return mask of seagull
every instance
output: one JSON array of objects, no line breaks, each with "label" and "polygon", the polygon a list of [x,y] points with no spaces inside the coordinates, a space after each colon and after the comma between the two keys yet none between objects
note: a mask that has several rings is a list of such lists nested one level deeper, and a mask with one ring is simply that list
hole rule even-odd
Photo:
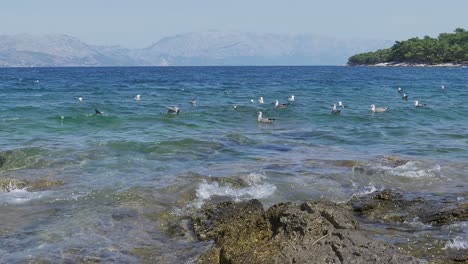
[{"label": "seagull", "polygon": [[336,108],[336,104],[332,104],[331,107],[332,105],[332,109],[331,113],[334,114],[340,114],[341,110],[339,110]]},{"label": "seagull", "polygon": [[95,106],[95,110],[94,108],[95,112],[95,114],[98,115],[102,115],[102,111],[101,113]]},{"label": "seagull", "polygon": [[170,114],[179,114],[180,110],[180,108],[176,106],[169,107],[167,106],[165,107],[168,109],[167,113]]},{"label": "seagull", "polygon": [[78,97],[79,102],[83,102],[83,98],[82,97]]},{"label": "seagull", "polygon": [[416,101],[413,101],[415,107],[423,107],[427,105],[425,104],[420,103],[418,100],[414,100]]},{"label": "seagull", "polygon": [[237,110],[237,106],[235,105],[232,106],[234,110]]},{"label": "seagull", "polygon": [[228,95],[229,93],[228,89],[227,91],[226,89],[224,92],[225,95]]},{"label": "seagull", "polygon": [[267,118],[263,118],[262,116],[262,112],[260,111],[256,113],[258,114],[257,121],[260,123],[271,123],[276,119]]},{"label": "seagull", "polygon": [[339,100],[338,105],[339,107],[344,108],[344,105],[341,100],[340,102]]},{"label": "seagull", "polygon": [[442,90],[445,90],[445,86],[443,84],[441,87]]},{"label": "seagull", "polygon": [[259,102],[257,103],[264,104],[264,100],[263,97],[260,97],[257,101]]},{"label": "seagull", "polygon": [[134,98],[135,101],[140,101],[141,99],[141,97],[138,93]]},{"label": "seagull", "polygon": [[198,101],[199,100],[191,100],[190,102],[193,107],[196,106],[196,105]]},{"label": "seagull", "polygon": [[371,111],[374,112],[384,112],[388,110],[388,107],[378,107],[377,109],[373,103],[371,106],[370,104]]},{"label": "seagull", "polygon": [[254,103],[254,100],[252,99],[249,101],[252,103]]},{"label": "seagull", "polygon": [[397,92],[400,93],[404,92],[403,91],[401,87],[398,87],[398,88]]},{"label": "seagull", "polygon": [[289,103],[283,104],[279,104],[279,101],[277,100],[275,100],[275,109],[281,109],[285,108],[289,106]]},{"label": "seagull", "polygon": [[408,100],[408,97],[406,93],[403,93],[402,99],[404,100]]},{"label": "seagull", "polygon": [[292,95],[287,99],[290,103],[291,102],[295,101],[295,97],[296,96]]}]

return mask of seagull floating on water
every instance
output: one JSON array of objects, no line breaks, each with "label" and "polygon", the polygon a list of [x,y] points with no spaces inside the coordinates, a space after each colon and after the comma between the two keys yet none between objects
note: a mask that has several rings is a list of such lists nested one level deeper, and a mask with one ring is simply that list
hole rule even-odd
[{"label": "seagull floating on water", "polygon": [[341,100],[340,102],[339,100],[338,105],[339,107],[344,108],[344,105]]},{"label": "seagull floating on water", "polygon": [[249,101],[252,103],[254,103],[254,100],[252,99]]},{"label": "seagull floating on water", "polygon": [[168,109],[167,113],[170,114],[179,114],[180,110],[180,108],[176,106],[169,107],[167,106],[165,107]]},{"label": "seagull floating on water", "polygon": [[443,84],[441,87],[442,90],[445,90],[445,86]]},{"label": "seagull floating on water", "polygon": [[257,101],[259,102],[257,103],[264,104],[264,100],[263,97],[260,97]]},{"label": "seagull floating on water", "polygon": [[296,96],[292,95],[287,99],[290,103],[291,102],[295,101],[295,97]]},{"label": "seagull floating on water", "polygon": [[281,109],[285,108],[289,106],[289,103],[284,104],[280,104],[278,100],[275,100],[275,108],[277,109]]},{"label": "seagull floating on water", "polygon": [[413,102],[415,107],[423,107],[427,105],[425,104],[423,104],[418,101],[419,100],[414,100]]},{"label": "seagull floating on water", "polygon": [[334,114],[340,114],[341,110],[338,110],[336,106],[336,104],[332,104],[331,107],[332,105],[332,109],[331,113]]},{"label": "seagull floating on water", "polygon": [[260,123],[271,123],[276,119],[267,118],[263,118],[262,113],[261,111],[257,112],[258,115],[257,120]]},{"label": "seagull floating on water", "polygon": [[190,102],[193,107],[196,106],[196,105],[198,101],[199,100],[191,100]]},{"label": "seagull floating on water", "polygon": [[403,93],[402,99],[404,100],[408,100],[408,97],[406,93]]},{"label": "seagull floating on water", "polygon": [[140,101],[141,99],[141,97],[138,93],[134,98],[135,101]]},{"label": "seagull floating on water", "polygon": [[83,98],[82,97],[78,97],[79,102],[83,102]]},{"label": "seagull floating on water", "polygon": [[401,87],[398,87],[398,88],[397,92],[400,93],[404,92],[403,91]]},{"label": "seagull floating on water", "polygon": [[388,107],[379,107],[375,108],[377,107],[373,104],[371,106],[370,104],[371,111],[374,112],[384,112],[388,110]]}]

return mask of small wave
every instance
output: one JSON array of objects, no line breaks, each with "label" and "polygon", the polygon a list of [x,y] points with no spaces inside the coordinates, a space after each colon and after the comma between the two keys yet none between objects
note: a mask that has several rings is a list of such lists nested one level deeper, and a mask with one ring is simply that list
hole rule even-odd
[{"label": "small wave", "polygon": [[[356,193],[355,193],[351,196],[364,196],[375,192],[379,190],[383,190],[383,188],[380,189],[376,188],[374,184],[372,183],[369,184],[369,185],[365,187],[360,191]],[[353,185],[355,185],[354,182]]]},{"label": "small wave", "polygon": [[420,168],[422,167],[420,163],[414,161],[410,161],[405,164],[397,167],[390,170],[390,173],[399,176],[413,178],[423,178],[432,177],[430,178],[437,177],[440,173],[441,167],[437,164],[429,168]]},{"label": "small wave", "polygon": [[217,182],[210,182],[204,181],[200,183],[196,191],[197,199],[195,203],[197,208],[200,208],[206,200],[216,196],[223,197],[227,197],[232,199],[235,201],[240,201],[250,199],[259,199],[267,197],[273,194],[276,190],[276,186],[265,182],[266,176],[262,174],[255,173],[251,173],[241,178],[247,183],[246,187],[239,188],[235,188],[228,184],[224,185],[220,184]]},{"label": "small wave", "polygon": [[14,189],[9,192],[1,193],[0,191],[0,203],[9,204],[23,204],[33,200],[36,200],[41,198],[48,193],[46,192],[48,191],[40,192],[28,192],[25,187],[24,189]]},{"label": "small wave", "polygon": [[450,240],[446,243],[444,248],[445,250],[450,249],[463,250],[468,249],[468,240],[466,236],[458,236],[453,239]]},{"label": "small wave", "polygon": [[431,166],[415,161],[409,161],[402,165],[395,167],[388,166],[380,164],[376,164],[373,166],[353,166],[352,173],[363,173],[368,175],[377,174],[382,174],[386,176],[396,176],[410,178],[435,178],[440,177],[441,166],[437,164]]}]

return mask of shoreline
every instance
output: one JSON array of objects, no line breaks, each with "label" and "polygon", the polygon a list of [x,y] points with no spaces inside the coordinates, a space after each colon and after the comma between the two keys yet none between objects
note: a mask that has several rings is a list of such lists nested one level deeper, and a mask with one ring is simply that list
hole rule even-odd
[{"label": "shoreline", "polygon": [[348,66],[357,66],[378,67],[422,67],[433,68],[437,67],[444,68],[464,68],[468,66],[467,64],[447,63],[437,64],[433,64],[413,63],[402,63],[386,62],[384,63],[371,64],[351,65]]}]

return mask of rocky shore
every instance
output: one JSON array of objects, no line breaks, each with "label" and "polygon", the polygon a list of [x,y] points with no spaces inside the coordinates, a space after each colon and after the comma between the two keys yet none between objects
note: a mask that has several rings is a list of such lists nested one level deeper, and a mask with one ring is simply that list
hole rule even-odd
[{"label": "rocky shore", "polygon": [[454,67],[458,68],[468,66],[465,64],[447,63],[437,64],[433,64],[413,63],[409,63],[401,62],[403,63],[391,62],[386,62],[384,63],[371,64],[361,65],[352,65],[355,66],[362,66],[381,67]]},{"label": "rocky shore", "polygon": [[305,202],[301,204],[285,203],[274,205],[266,210],[257,199],[238,203],[229,202],[207,205],[190,218],[194,233],[200,241],[214,241],[213,246],[199,257],[196,263],[468,263],[468,252],[462,250],[454,251],[449,250],[436,252],[429,258],[425,255],[417,254],[425,248],[415,248],[412,252],[371,238],[360,226],[358,218],[370,222],[385,222],[400,223],[419,216],[423,223],[435,226],[447,225],[459,221],[466,221],[468,216],[468,203],[452,203],[448,206],[444,206],[444,202],[432,205],[429,200],[421,198],[406,199],[400,194],[387,190],[356,198],[345,204],[337,204],[323,201],[315,202]]}]

